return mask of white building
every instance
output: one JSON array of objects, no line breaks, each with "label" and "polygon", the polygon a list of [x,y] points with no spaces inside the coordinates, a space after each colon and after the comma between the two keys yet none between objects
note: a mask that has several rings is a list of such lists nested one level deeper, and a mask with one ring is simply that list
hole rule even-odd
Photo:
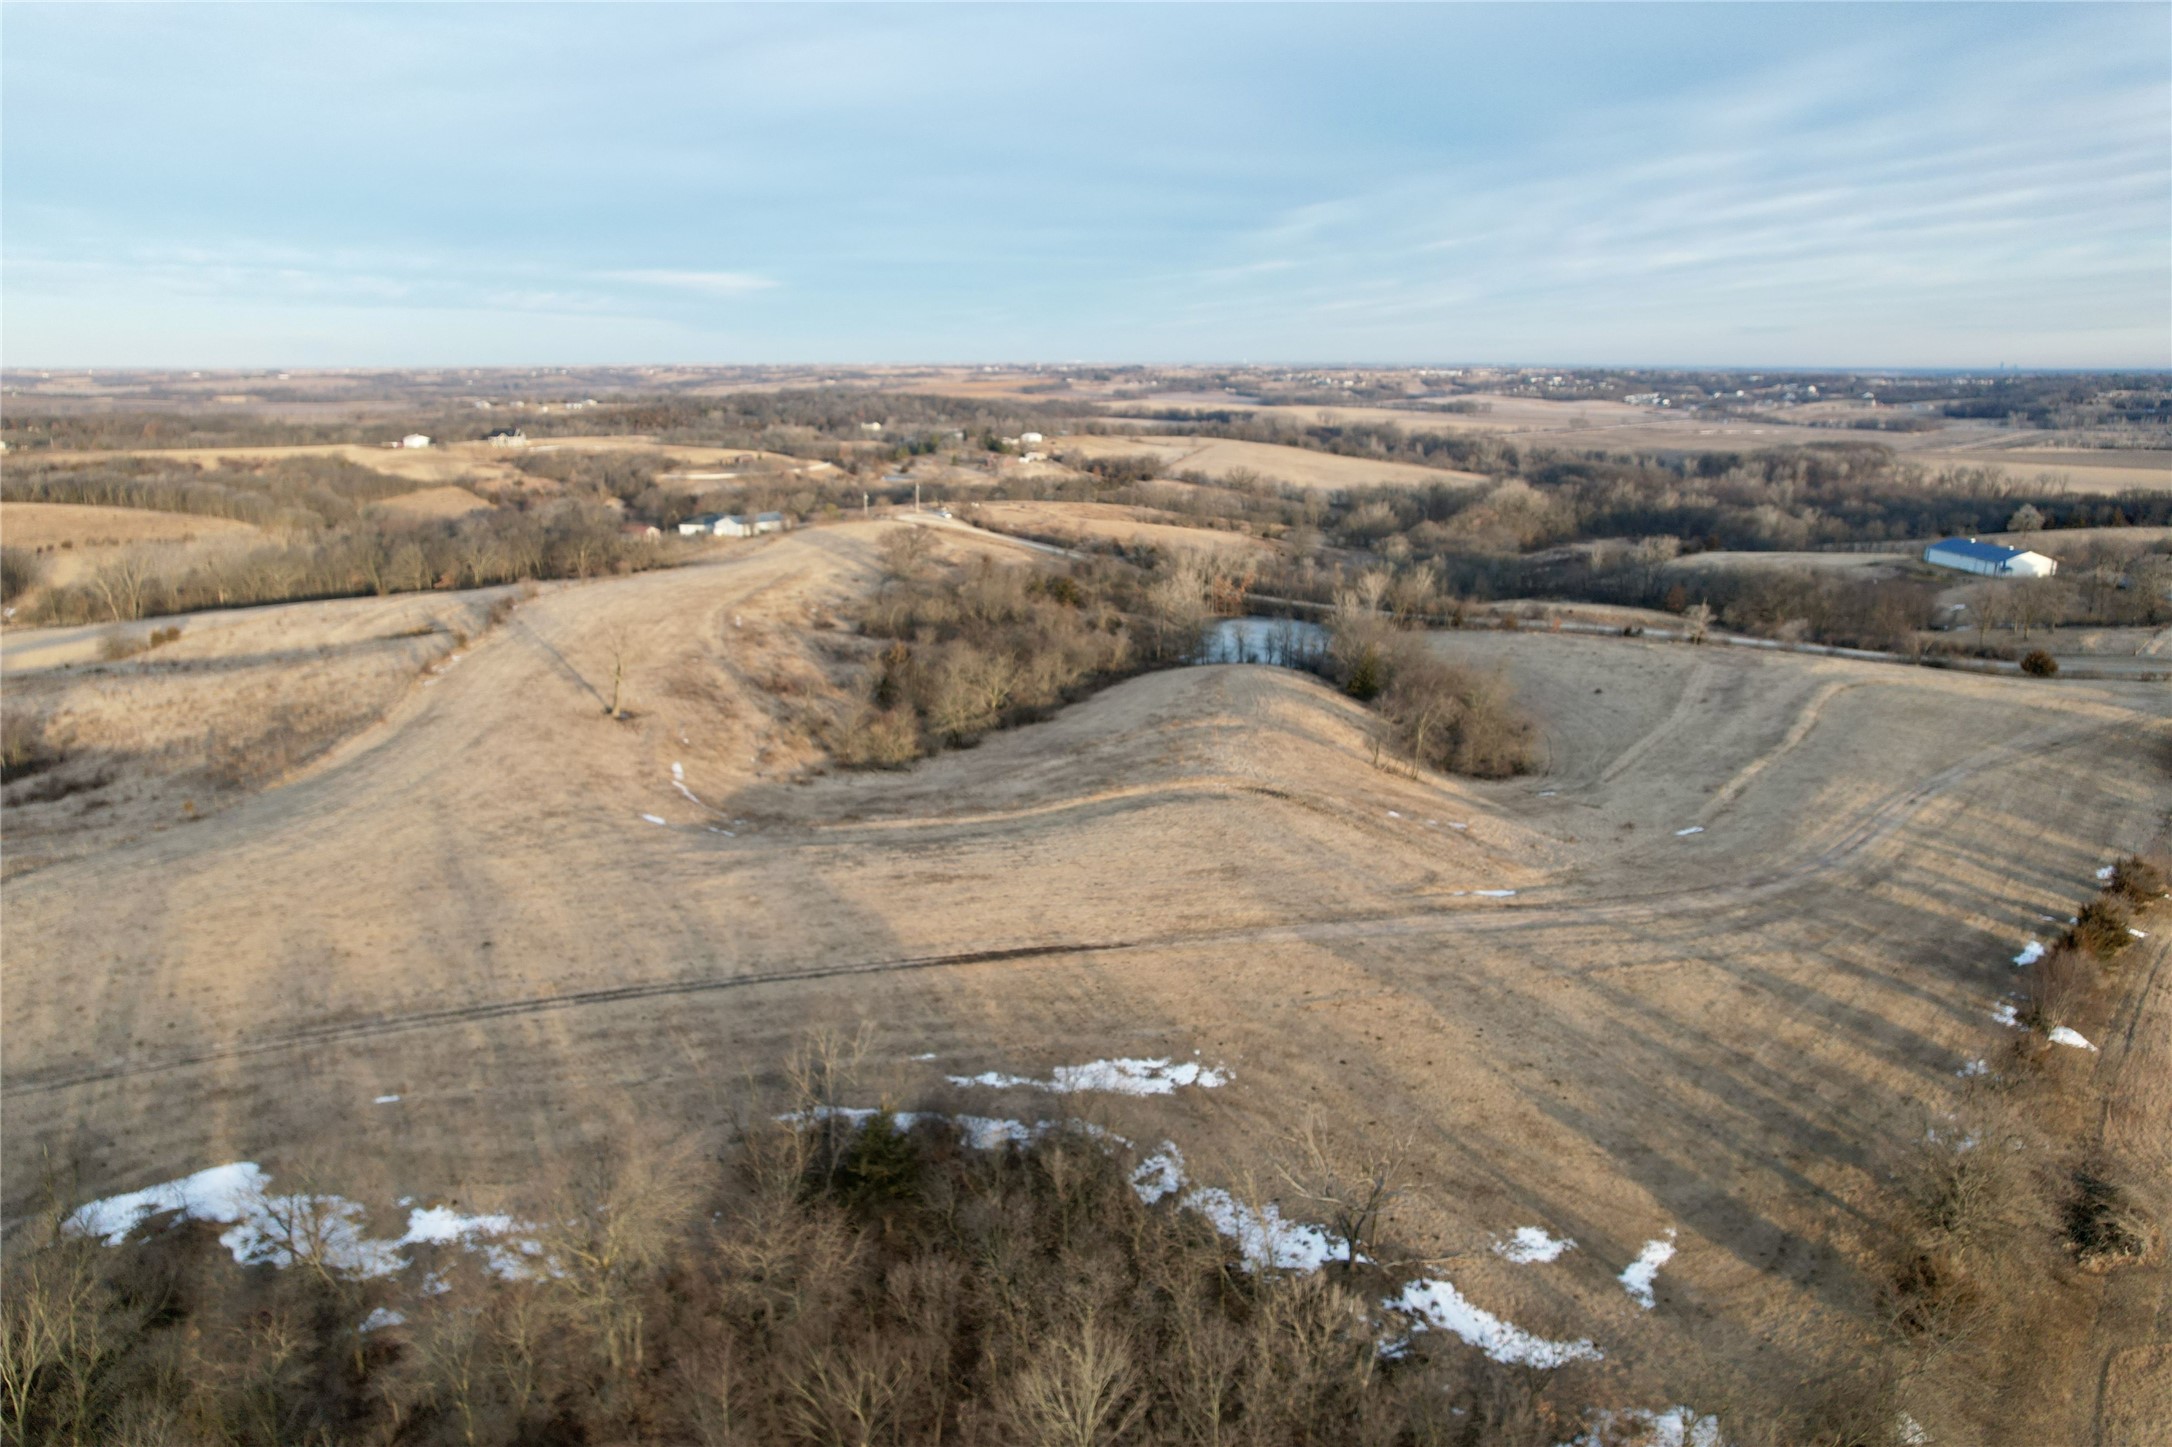
[{"label": "white building", "polygon": [[752,531],[758,534],[783,531],[786,525],[783,515],[779,512],[764,512],[756,515],[753,521]]},{"label": "white building", "polygon": [[1948,538],[1934,543],[1925,550],[1924,561],[1934,566],[1983,576],[2023,578],[2051,577],[2058,570],[2056,560],[2038,553],[1981,542],[1975,539]]},{"label": "white building", "polygon": [[484,440],[491,446],[503,448],[524,446],[527,440],[523,432],[515,428],[495,429],[485,434]]},{"label": "white building", "polygon": [[1033,431],[1028,431],[1020,433],[1017,440],[1020,444],[1029,446],[1042,443],[1044,439],[1041,433]]},{"label": "white building", "polygon": [[405,435],[397,445],[402,448],[409,449],[426,449],[432,445],[432,439],[426,435],[418,434]]},{"label": "white building", "polygon": [[714,529],[715,535],[731,537],[745,537],[754,535],[757,529],[753,521],[742,515],[725,515],[716,519]]},{"label": "white building", "polygon": [[724,520],[721,514],[703,514],[681,520],[676,529],[683,536],[698,536],[721,531],[719,524]]}]

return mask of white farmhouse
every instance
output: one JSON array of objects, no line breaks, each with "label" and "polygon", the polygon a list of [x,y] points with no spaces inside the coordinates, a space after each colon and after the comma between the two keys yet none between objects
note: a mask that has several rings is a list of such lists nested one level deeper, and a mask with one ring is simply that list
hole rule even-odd
[{"label": "white farmhouse", "polygon": [[432,440],[429,436],[417,433],[408,435],[402,438],[398,446],[405,449],[426,449],[432,445]]},{"label": "white farmhouse", "polygon": [[1043,434],[1035,431],[1028,431],[1020,433],[1017,440],[1021,445],[1030,446],[1042,443],[1044,439]]},{"label": "white farmhouse", "polygon": [[1925,550],[1924,561],[1934,566],[1983,576],[2022,578],[2049,577],[2057,572],[2057,560],[2038,553],[1981,542],[1975,539],[1948,538],[1934,543]]},{"label": "white farmhouse", "polygon": [[721,531],[719,524],[724,520],[721,514],[700,514],[684,519],[678,525],[677,530],[683,536],[699,536]]}]

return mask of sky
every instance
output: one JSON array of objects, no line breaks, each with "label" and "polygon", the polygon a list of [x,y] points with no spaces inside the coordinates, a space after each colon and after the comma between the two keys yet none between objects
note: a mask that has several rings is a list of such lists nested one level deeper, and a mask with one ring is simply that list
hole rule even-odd
[{"label": "sky", "polygon": [[2172,368],[2172,4],[1312,5],[8,5],[0,6],[0,362],[8,366],[250,367],[958,361]]}]

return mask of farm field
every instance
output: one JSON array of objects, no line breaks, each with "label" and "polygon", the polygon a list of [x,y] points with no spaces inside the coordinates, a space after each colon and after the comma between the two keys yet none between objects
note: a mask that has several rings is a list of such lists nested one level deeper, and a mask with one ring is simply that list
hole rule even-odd
[{"label": "farm field", "polygon": [[48,584],[64,585],[91,574],[104,561],[124,550],[146,551],[168,558],[188,557],[202,548],[246,546],[262,539],[262,531],[249,523],[215,517],[141,509],[54,503],[0,502],[0,540],[10,547],[26,549],[40,555]]},{"label": "farm field", "polygon": [[[69,849],[26,861],[0,887],[10,938],[0,982],[10,1041],[0,1099],[11,1216],[26,1209],[44,1149],[66,1155],[87,1198],[239,1159],[314,1178],[381,1211],[409,1193],[507,1207],[551,1164],[636,1133],[712,1134],[808,1024],[871,1022],[875,1061],[860,1101],[1028,1118],[1058,1108],[1030,1087],[949,1081],[1124,1056],[1199,1060],[1229,1075],[1220,1089],[1068,1100],[1135,1142],[1176,1141],[1196,1178],[1241,1187],[1266,1145],[1316,1111],[1353,1127],[1410,1122],[1412,1184],[1388,1227],[1486,1310],[1542,1338],[1595,1344],[1548,1379],[1576,1400],[1631,1405],[1779,1394],[1826,1367],[1879,1310],[1856,1215],[1895,1147],[1959,1102],[1963,1068],[2010,1037],[1992,1018],[2020,947],[2094,888],[2094,871],[2122,851],[2165,842],[2166,776],[2103,767],[2161,756],[2172,736],[2172,694],[2159,685],[2027,681],[1618,639],[1478,632],[1436,635],[1438,652],[1501,673],[1543,727],[1541,772],[1486,785],[1372,768],[1361,707],[1305,675],[1251,666],[1164,671],[906,771],[818,776],[791,709],[819,704],[841,661],[834,615],[878,579],[884,523],[852,523],[725,550],[684,568],[544,589],[491,626],[476,595],[266,609],[101,671],[8,672],[120,733],[198,679],[314,658],[316,693],[373,677],[369,718],[268,786],[194,818],[160,785],[125,830],[81,821],[85,795],[38,805]],[[2133,1351],[2172,1349],[2163,1324],[2044,1345],[2005,1442],[2069,1441],[2147,1407],[2156,1380]],[[2145,1118],[2172,1106],[2151,1038],[2128,1031],[2060,1061]],[[1531,1225],[1577,1243],[1556,1261],[1518,1265],[1490,1248]],[[2137,1010],[2167,1009],[2162,938],[2136,946]],[[2101,1279],[2077,1276],[2046,1289],[2132,1314]],[[1622,1273],[1665,1242],[1646,1310]],[[605,718],[602,692],[623,663],[629,721]],[[2059,1385],[2105,1379],[2110,1401]]]},{"label": "farm field", "polygon": [[1271,553],[1273,544],[1249,534],[1192,526],[1182,520],[1160,521],[1173,516],[1150,509],[1111,504],[1003,501],[987,501],[970,504],[965,518],[993,528],[1023,530],[1062,541],[1110,541],[1128,544],[1146,544],[1180,550],[1188,549],[1251,553]]},{"label": "farm field", "polygon": [[1350,457],[1289,446],[1197,437],[1080,435],[1062,438],[1054,445],[1058,451],[1076,451],[1089,457],[1152,455],[1160,458],[1167,473],[1198,472],[1218,481],[1241,469],[1268,479],[1307,488],[1329,489],[1371,485],[1422,485],[1430,483],[1482,483],[1480,475],[1397,462]]},{"label": "farm field", "polygon": [[[1708,452],[1867,441],[1889,446],[1925,468],[1985,467],[2024,483],[2046,476],[2074,492],[2088,494],[2172,490],[2172,454],[2156,451],[2094,450],[2033,446],[2029,440],[2044,434],[2017,434],[1979,423],[1955,421],[1938,430],[1920,433],[1889,433],[1790,424],[1781,413],[1772,421],[1710,418],[1606,401],[1552,401],[1536,398],[1477,395],[1464,399],[1490,409],[1476,414],[1376,406],[1249,406],[1229,400],[1193,399],[1197,405],[1241,410],[1256,418],[1284,422],[1291,426],[1374,424],[1396,425],[1409,432],[1494,434],[1532,444],[1574,450]],[[1813,407],[1792,410],[1813,417]]]}]

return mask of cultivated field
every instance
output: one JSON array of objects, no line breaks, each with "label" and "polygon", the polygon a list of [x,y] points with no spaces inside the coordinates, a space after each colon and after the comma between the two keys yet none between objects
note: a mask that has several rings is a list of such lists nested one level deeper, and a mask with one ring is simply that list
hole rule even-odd
[{"label": "cultivated field", "polygon": [[[899,772],[808,777],[807,710],[822,708],[853,649],[834,618],[877,578],[881,523],[803,531],[670,571],[546,589],[423,673],[421,653],[388,664],[382,716],[278,784],[195,820],[179,810],[115,833],[79,823],[74,857],[27,861],[6,883],[4,1146],[11,1217],[29,1206],[47,1152],[73,1165],[79,1197],[138,1187],[231,1159],[301,1173],[389,1214],[399,1195],[513,1206],[559,1163],[633,1134],[710,1138],[808,1025],[869,1021],[876,1057],[860,1101],[1024,1118],[1079,1108],[1136,1142],[1176,1141],[1196,1179],[1269,1196],[1272,1144],[1314,1111],[1354,1134],[1408,1134],[1412,1184],[1387,1229],[1485,1310],[1537,1336],[1595,1344],[1546,1380],[1565,1400],[1605,1406],[1719,1405],[1787,1394],[1875,1328],[1881,1308],[1861,1218],[1895,1156],[1962,1100],[1962,1069],[2012,1037],[1991,1019],[2022,945],[2071,912],[2115,854],[2165,839],[2172,695],[2160,685],[2036,683],[1805,657],[1533,633],[1440,634],[1439,651],[1503,673],[1544,728],[1543,772],[1485,786],[1372,768],[1364,709],[1305,675],[1246,666],[1140,677],[1035,724]],[[2140,1301],[2163,1274],[2046,1283],[2103,1316],[2102,1339],[2045,1341],[1984,1442],[2088,1441],[2098,1421],[2153,1419],[2172,1333]],[[47,684],[65,697],[161,687],[323,651],[334,632],[390,656],[400,620],[355,609],[198,632],[121,669]],[[2172,1102],[2157,1028],[2172,996],[2162,932],[2133,951],[2136,1014],[2049,1067],[2090,1076],[2145,1142]],[[948,1083],[945,1076],[1195,1052],[1229,1082],[1142,1099]],[[1493,1244],[1533,1225],[1577,1244],[1553,1262],[1512,1263]],[[1622,1274],[1665,1243],[1646,1309]],[[2160,1149],[2141,1188],[2172,1206]],[[620,667],[630,719],[602,712]]]},{"label": "cultivated field", "polygon": [[1090,457],[1151,455],[1160,459],[1167,475],[1196,472],[1219,482],[1240,469],[1272,481],[1308,488],[1328,489],[1375,485],[1485,482],[1480,475],[1397,462],[1348,457],[1296,447],[1208,438],[1145,436],[1072,436],[1055,443],[1059,451],[1075,451]]},{"label": "cultivated field", "polygon": [[989,501],[970,505],[967,519],[996,529],[1021,531],[1067,543],[1109,541],[1127,544],[1145,544],[1178,551],[1199,550],[1259,554],[1273,551],[1271,543],[1244,533],[1217,530],[1189,525],[1179,518],[1150,509],[1111,504],[1041,502]]},{"label": "cultivated field", "polygon": [[40,554],[47,584],[64,585],[88,575],[123,550],[143,552],[168,564],[191,557],[199,549],[250,545],[264,538],[261,530],[247,523],[213,517],[131,508],[24,502],[0,502],[0,543]]}]

